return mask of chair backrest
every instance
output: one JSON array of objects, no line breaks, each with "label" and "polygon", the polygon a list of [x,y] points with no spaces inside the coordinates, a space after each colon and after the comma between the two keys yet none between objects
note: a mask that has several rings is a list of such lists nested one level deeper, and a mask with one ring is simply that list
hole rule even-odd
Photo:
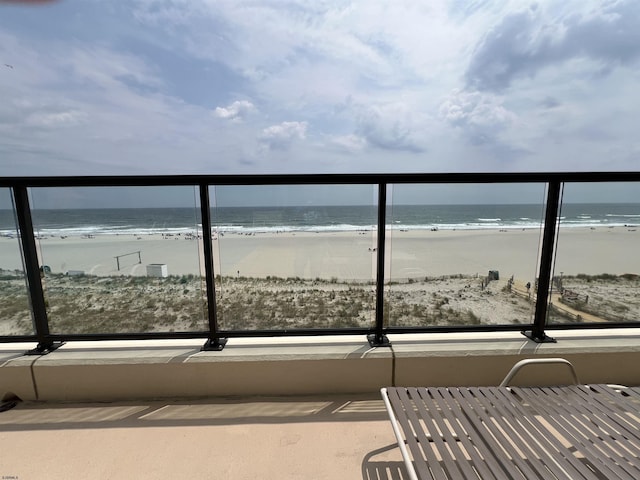
[{"label": "chair backrest", "polygon": [[508,386],[512,380],[523,367],[531,365],[550,364],[561,364],[566,365],[569,367],[572,377],[574,385],[578,385],[579,381],[574,367],[568,360],[561,358],[537,358],[535,359],[525,359],[516,363],[502,381],[499,386],[502,387]]}]

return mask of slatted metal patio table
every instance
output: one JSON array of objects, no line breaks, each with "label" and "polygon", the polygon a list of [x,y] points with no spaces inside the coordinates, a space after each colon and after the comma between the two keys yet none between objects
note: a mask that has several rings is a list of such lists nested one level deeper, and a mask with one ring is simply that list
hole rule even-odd
[{"label": "slatted metal patio table", "polygon": [[478,479],[640,479],[640,391],[636,389],[622,389],[604,385],[576,385],[553,387],[394,387],[381,390],[410,479]]}]

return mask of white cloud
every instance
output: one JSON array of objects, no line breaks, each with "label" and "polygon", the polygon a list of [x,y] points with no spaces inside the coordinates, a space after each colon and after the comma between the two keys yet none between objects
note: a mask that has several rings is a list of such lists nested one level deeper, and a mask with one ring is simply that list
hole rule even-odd
[{"label": "white cloud", "polygon": [[397,150],[418,153],[426,150],[426,140],[429,134],[424,117],[417,113],[404,102],[386,104],[370,106],[361,110],[357,120],[357,133],[367,140],[369,145],[386,150]]},{"label": "white cloud", "polygon": [[226,107],[217,107],[214,111],[214,115],[219,118],[226,119],[236,122],[242,121],[250,114],[256,110],[255,106],[251,102],[244,100],[236,101]]},{"label": "white cloud", "polygon": [[49,127],[53,128],[58,127],[64,127],[77,125],[86,121],[86,114],[79,111],[69,110],[71,111],[64,111],[48,113],[44,112],[38,112],[28,115],[25,120],[25,124],[28,126],[43,127]]},{"label": "white cloud", "polygon": [[329,145],[335,148],[343,151],[349,153],[358,153],[362,151],[367,145],[367,141],[363,137],[353,134],[343,135],[333,136],[329,138]]},{"label": "white cloud", "polygon": [[516,120],[516,115],[503,106],[503,98],[496,95],[474,91],[470,92],[454,90],[451,94],[440,106],[440,116],[453,126],[461,128],[466,136],[475,144],[485,143],[494,140],[499,133],[513,124]]},{"label": "white cloud", "polygon": [[[20,59],[8,75],[0,75],[0,87],[8,100],[0,103],[0,174],[7,175],[53,174],[57,175],[163,173],[207,173],[214,155],[220,158],[239,157],[248,134],[242,127],[234,126],[235,131],[229,131],[212,117],[210,108],[191,105],[160,92],[164,83],[144,59],[101,46],[53,42],[45,44],[35,39],[19,39],[0,30],[0,38],[10,45],[13,57]],[[229,162],[221,162],[216,171],[224,171],[230,167]]]},{"label": "white cloud", "polygon": [[335,3],[312,2],[295,0],[285,3],[241,1],[237,2],[158,0],[139,1],[136,17],[143,25],[155,27],[166,25],[165,32],[171,39],[170,43],[162,36],[163,48],[175,49],[194,57],[222,64],[243,77],[256,89],[252,96],[273,105],[290,105],[294,96],[300,108],[312,108],[359,91],[366,95],[377,95],[377,89],[403,89],[407,83],[446,78],[452,81],[458,73],[453,67],[463,62],[462,52],[468,41],[466,26],[459,19],[452,23],[448,17],[448,0],[438,0],[425,5],[413,2],[359,0]]},{"label": "white cloud", "polygon": [[[10,21],[0,20],[0,62],[15,66],[0,68],[0,89],[6,101],[0,103],[0,174],[59,173],[172,173],[328,171],[334,172],[479,170],[490,171],[536,168],[592,170],[626,168],[638,150],[636,129],[640,98],[636,93],[640,69],[640,1],[550,0],[530,9],[517,0],[435,0],[427,2],[404,0],[347,0],[338,2],[219,0],[138,0],[131,6],[89,1],[75,17],[70,2],[58,2],[46,9],[12,9]],[[283,119],[305,119],[280,123]]]},{"label": "white cloud", "polygon": [[294,121],[292,122],[283,122],[277,125],[273,125],[264,129],[259,137],[261,143],[270,149],[275,150],[286,150],[296,141],[305,139],[308,125],[307,122],[300,122]]}]

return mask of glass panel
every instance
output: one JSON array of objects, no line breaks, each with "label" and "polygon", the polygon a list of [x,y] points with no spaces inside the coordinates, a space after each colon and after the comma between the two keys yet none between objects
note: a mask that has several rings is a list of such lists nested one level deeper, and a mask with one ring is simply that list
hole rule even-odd
[{"label": "glass panel", "polygon": [[206,300],[201,258],[201,230],[197,192],[194,187],[98,187],[94,188],[41,188],[32,190],[33,217],[44,275],[43,284],[51,333],[119,333],[201,331],[207,328],[205,310]]},{"label": "glass panel", "polygon": [[640,286],[640,257],[637,252],[640,241],[640,183],[573,184],[565,184],[559,224],[559,229],[548,319],[549,323],[635,322],[640,321],[640,303],[637,299]]},{"label": "glass panel", "polygon": [[212,187],[215,264],[218,320],[222,330],[370,327],[374,318],[375,290],[375,252],[377,212],[377,189],[372,186],[336,185],[317,185],[295,186],[276,185],[272,186],[224,186]]},{"label": "glass panel", "polygon": [[34,331],[26,278],[15,213],[9,189],[0,189],[0,336],[21,335],[33,335]]},{"label": "glass panel", "polygon": [[385,322],[390,326],[460,326],[502,324],[531,324],[534,309],[532,286],[535,282],[544,206],[545,184],[463,184],[421,185],[390,185],[387,219]]}]

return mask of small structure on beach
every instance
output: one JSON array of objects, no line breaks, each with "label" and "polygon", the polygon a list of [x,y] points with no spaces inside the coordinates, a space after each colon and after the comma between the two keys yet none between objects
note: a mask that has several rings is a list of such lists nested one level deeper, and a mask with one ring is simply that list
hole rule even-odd
[{"label": "small structure on beach", "polygon": [[136,252],[132,252],[115,256],[116,261],[117,265],[117,269],[119,272],[122,265],[121,264],[121,260],[123,257],[127,257],[133,255],[138,257],[138,261],[135,263],[140,264],[142,263],[141,256],[141,251],[134,251]]},{"label": "small structure on beach", "polygon": [[146,266],[147,276],[150,277],[163,278],[168,277],[168,270],[166,264],[149,264]]}]

